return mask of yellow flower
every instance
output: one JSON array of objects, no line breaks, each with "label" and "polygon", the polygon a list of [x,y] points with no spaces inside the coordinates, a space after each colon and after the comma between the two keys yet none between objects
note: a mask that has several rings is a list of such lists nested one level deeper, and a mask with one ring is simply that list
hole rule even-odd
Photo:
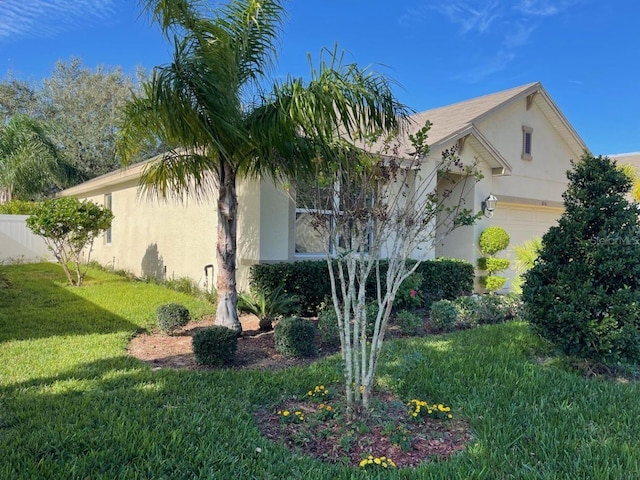
[{"label": "yellow flower", "polygon": [[418,413],[416,412],[415,411],[412,415],[414,416],[412,417],[417,417]]},{"label": "yellow flower", "polygon": [[308,391],[308,396],[313,396],[313,392],[312,391]]},{"label": "yellow flower", "polygon": [[374,463],[376,464],[380,464],[381,462],[380,458],[374,458]]},{"label": "yellow flower", "polygon": [[285,417],[290,415],[290,412],[288,410],[284,410],[282,413],[283,417],[284,415]]},{"label": "yellow flower", "polygon": [[367,463],[367,459],[363,459],[363,461],[362,459],[359,465],[360,467],[364,467],[366,466],[368,462]]},{"label": "yellow flower", "polygon": [[326,406],[326,410],[328,411],[332,411],[333,410],[331,406],[327,405],[329,406]]},{"label": "yellow flower", "polygon": [[448,414],[448,418],[451,419],[452,417],[452,415],[450,414]]},{"label": "yellow flower", "polygon": [[390,458],[388,461],[389,465],[393,466],[391,467],[396,467],[396,465]]}]

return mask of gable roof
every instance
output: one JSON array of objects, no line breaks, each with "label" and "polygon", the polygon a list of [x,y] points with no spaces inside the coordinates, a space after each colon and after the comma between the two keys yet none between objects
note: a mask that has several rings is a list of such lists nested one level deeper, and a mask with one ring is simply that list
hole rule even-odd
[{"label": "gable roof", "polygon": [[[471,143],[497,174],[509,174],[512,168],[507,161],[478,130],[477,125],[481,120],[517,101],[524,100],[539,107],[547,119],[571,148],[579,153],[587,149],[586,145],[550,97],[539,81],[506,90],[418,113],[411,117],[413,124],[410,130],[421,128],[428,119],[432,124],[427,141],[433,150],[444,148],[462,139],[471,139]],[[401,142],[399,151],[409,154],[411,147],[407,135]]]}]

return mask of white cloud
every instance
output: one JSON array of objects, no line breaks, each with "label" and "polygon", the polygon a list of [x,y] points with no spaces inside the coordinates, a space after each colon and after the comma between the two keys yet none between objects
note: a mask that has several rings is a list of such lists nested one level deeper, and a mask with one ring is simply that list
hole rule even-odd
[{"label": "white cloud", "polygon": [[580,0],[522,0],[516,5],[516,9],[523,15],[530,16],[547,17],[556,15],[576,4]]},{"label": "white cloud", "polygon": [[450,22],[460,25],[461,29],[461,34],[465,34],[469,32],[476,31],[482,34],[489,29],[493,23],[502,16],[502,10],[498,0],[491,0],[479,5],[478,2],[473,3],[466,1],[457,1],[443,2],[434,7],[439,13],[448,18]]},{"label": "white cloud", "polygon": [[89,22],[105,18],[113,14],[115,10],[114,5],[117,0],[3,0],[0,10],[0,40],[9,38],[29,36],[47,37],[85,24]]}]

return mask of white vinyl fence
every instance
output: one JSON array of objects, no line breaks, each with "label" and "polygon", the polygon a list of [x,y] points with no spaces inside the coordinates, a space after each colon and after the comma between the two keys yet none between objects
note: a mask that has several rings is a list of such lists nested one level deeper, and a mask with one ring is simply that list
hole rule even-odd
[{"label": "white vinyl fence", "polygon": [[33,234],[26,225],[27,215],[0,215],[0,263],[30,263],[44,261],[54,261],[53,256],[46,246],[42,238]]}]

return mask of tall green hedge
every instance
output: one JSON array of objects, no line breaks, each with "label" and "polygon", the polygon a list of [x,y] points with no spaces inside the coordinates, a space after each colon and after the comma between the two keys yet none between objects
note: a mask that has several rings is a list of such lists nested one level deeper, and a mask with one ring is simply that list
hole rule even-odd
[{"label": "tall green hedge", "polygon": [[[297,295],[301,300],[303,314],[315,315],[323,302],[330,298],[331,294],[329,274],[325,260],[255,265],[251,267],[250,280],[252,289],[263,291],[268,294],[282,285],[284,292]],[[474,268],[471,263],[459,259],[442,259],[423,262],[416,271],[424,277],[419,292],[428,307],[434,301],[445,299],[451,300],[462,294],[471,292],[473,288]],[[366,290],[372,298],[375,294],[375,278],[371,276]],[[387,262],[381,261],[381,270],[383,278],[387,267]]]}]

